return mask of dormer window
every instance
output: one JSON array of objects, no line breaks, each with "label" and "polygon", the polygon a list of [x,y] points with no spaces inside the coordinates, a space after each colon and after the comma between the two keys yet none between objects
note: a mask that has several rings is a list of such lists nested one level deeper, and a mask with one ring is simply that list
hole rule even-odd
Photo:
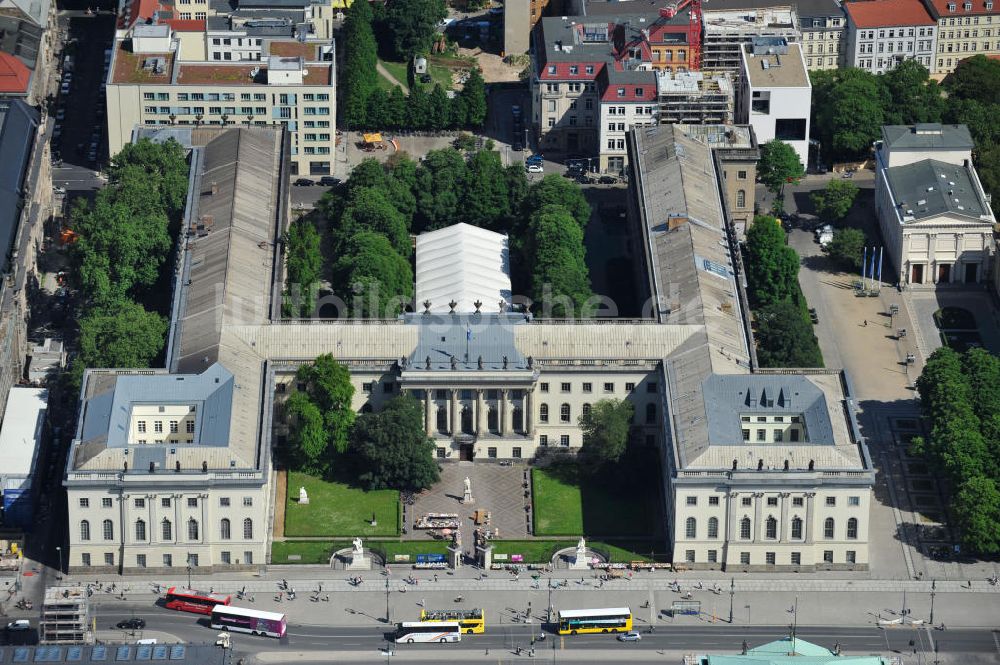
[{"label": "dormer window", "polygon": [[[594,66],[592,65],[586,65],[585,68],[585,73],[588,75],[593,75],[594,73]],[[993,3],[989,3],[990,5]]]},{"label": "dormer window", "polygon": [[643,88],[635,88],[635,96],[641,98],[643,95]]},{"label": "dormer window", "polygon": [[625,87],[621,87],[617,89],[617,96],[620,97],[625,97]]},{"label": "dormer window", "polygon": [[569,73],[572,75],[578,75],[578,66],[576,65],[571,65],[569,69]]},{"label": "dormer window", "polygon": [[985,3],[985,8],[988,10],[992,10],[993,8],[993,2],[990,0]]},{"label": "dormer window", "polygon": [[549,75],[555,75],[557,71],[557,67],[553,65],[549,65],[547,69]]},{"label": "dormer window", "polygon": [[948,11],[952,12],[956,11],[956,4],[954,3],[948,3]]},{"label": "dormer window", "polygon": [[965,2],[963,5],[963,9],[966,11],[970,11],[972,8],[972,3],[970,2]]}]

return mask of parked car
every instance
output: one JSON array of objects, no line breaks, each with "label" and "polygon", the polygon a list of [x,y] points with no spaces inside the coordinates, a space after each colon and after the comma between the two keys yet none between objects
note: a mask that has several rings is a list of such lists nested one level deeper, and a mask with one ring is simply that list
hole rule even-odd
[{"label": "parked car", "polygon": [[543,156],[539,154],[533,154],[525,159],[525,164],[537,164],[541,165],[543,162]]},{"label": "parked car", "polygon": [[70,81],[63,81],[60,86],[60,93],[64,95],[68,94],[70,90]]},{"label": "parked car", "polygon": [[25,619],[19,619],[14,621],[10,622],[6,625],[6,631],[26,631],[31,629],[30,621]]},{"label": "parked car", "polygon": [[524,145],[519,139],[515,139],[511,147],[513,151],[518,152],[522,152],[524,149]]},{"label": "parked car", "polygon": [[341,180],[338,178],[330,176],[324,176],[320,178],[320,185],[325,186],[335,186],[340,184]]},{"label": "parked car", "polygon": [[544,169],[542,165],[537,163],[533,163],[529,164],[526,164],[526,169],[528,173],[543,173]]},{"label": "parked car", "polygon": [[626,633],[618,635],[617,639],[622,642],[637,642],[641,640],[641,635],[637,632],[631,631]]},{"label": "parked car", "polygon": [[608,175],[604,175],[599,177],[598,182],[601,184],[617,184],[618,178]]},{"label": "parked car", "polygon": [[117,623],[116,626],[119,629],[140,630],[145,628],[146,624],[144,618],[134,617],[129,619],[124,620]]},{"label": "parked car", "polygon": [[293,183],[294,186],[312,186],[316,183],[312,180],[307,178],[297,178]]},{"label": "parked car", "polygon": [[56,121],[59,122],[63,121],[65,117],[65,109],[63,108],[59,108],[56,113],[55,116]]}]

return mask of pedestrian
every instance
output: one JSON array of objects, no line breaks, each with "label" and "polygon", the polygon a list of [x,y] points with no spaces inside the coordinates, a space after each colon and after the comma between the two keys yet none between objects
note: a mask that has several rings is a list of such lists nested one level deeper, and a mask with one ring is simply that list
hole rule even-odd
[{"label": "pedestrian", "polygon": [[865,319],[863,324],[865,328],[866,327],[868,326],[868,324],[867,319]]},{"label": "pedestrian", "polygon": [[436,573],[434,576],[434,581],[437,582],[438,580],[438,576]]}]

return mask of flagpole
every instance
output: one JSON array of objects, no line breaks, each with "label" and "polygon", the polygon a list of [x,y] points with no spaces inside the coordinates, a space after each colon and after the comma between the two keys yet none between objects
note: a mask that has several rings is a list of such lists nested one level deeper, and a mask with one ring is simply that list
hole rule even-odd
[{"label": "flagpole", "polygon": [[867,263],[867,245],[863,249],[863,257],[861,269],[862,284],[861,285],[863,291],[865,287],[865,275]]}]

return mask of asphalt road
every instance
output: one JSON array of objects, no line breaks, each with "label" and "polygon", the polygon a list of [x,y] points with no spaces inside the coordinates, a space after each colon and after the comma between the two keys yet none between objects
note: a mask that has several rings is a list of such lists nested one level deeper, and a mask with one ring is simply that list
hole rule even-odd
[{"label": "asphalt road", "polygon": [[[789,635],[789,626],[733,626],[723,623],[699,626],[660,626],[652,634],[643,632],[640,643],[622,644],[612,635],[557,636],[539,624],[489,624],[485,634],[462,637],[461,648],[502,651],[519,646],[527,651],[534,635],[536,650],[556,648],[561,651],[626,650],[630,653],[668,651],[736,653],[745,641],[752,647]],[[797,637],[832,648],[839,644],[845,652],[913,654],[914,647],[922,653],[933,653],[935,646],[941,656],[971,654],[994,659],[999,653],[994,631],[977,629],[949,629],[940,631],[924,627],[891,628],[798,626]],[[129,602],[114,606],[108,601],[95,606],[97,628],[106,640],[129,640],[151,637],[197,642],[212,642],[216,636],[205,617]],[[287,636],[281,640],[234,634],[235,652],[246,654],[293,651],[371,652],[385,647],[388,631],[385,626],[332,626],[289,624]],[[135,634],[113,629],[116,622],[139,615],[147,621],[147,630]],[[399,655],[407,651],[458,647],[434,645],[394,645]],[[536,642],[543,629],[547,636],[543,642]]]}]

